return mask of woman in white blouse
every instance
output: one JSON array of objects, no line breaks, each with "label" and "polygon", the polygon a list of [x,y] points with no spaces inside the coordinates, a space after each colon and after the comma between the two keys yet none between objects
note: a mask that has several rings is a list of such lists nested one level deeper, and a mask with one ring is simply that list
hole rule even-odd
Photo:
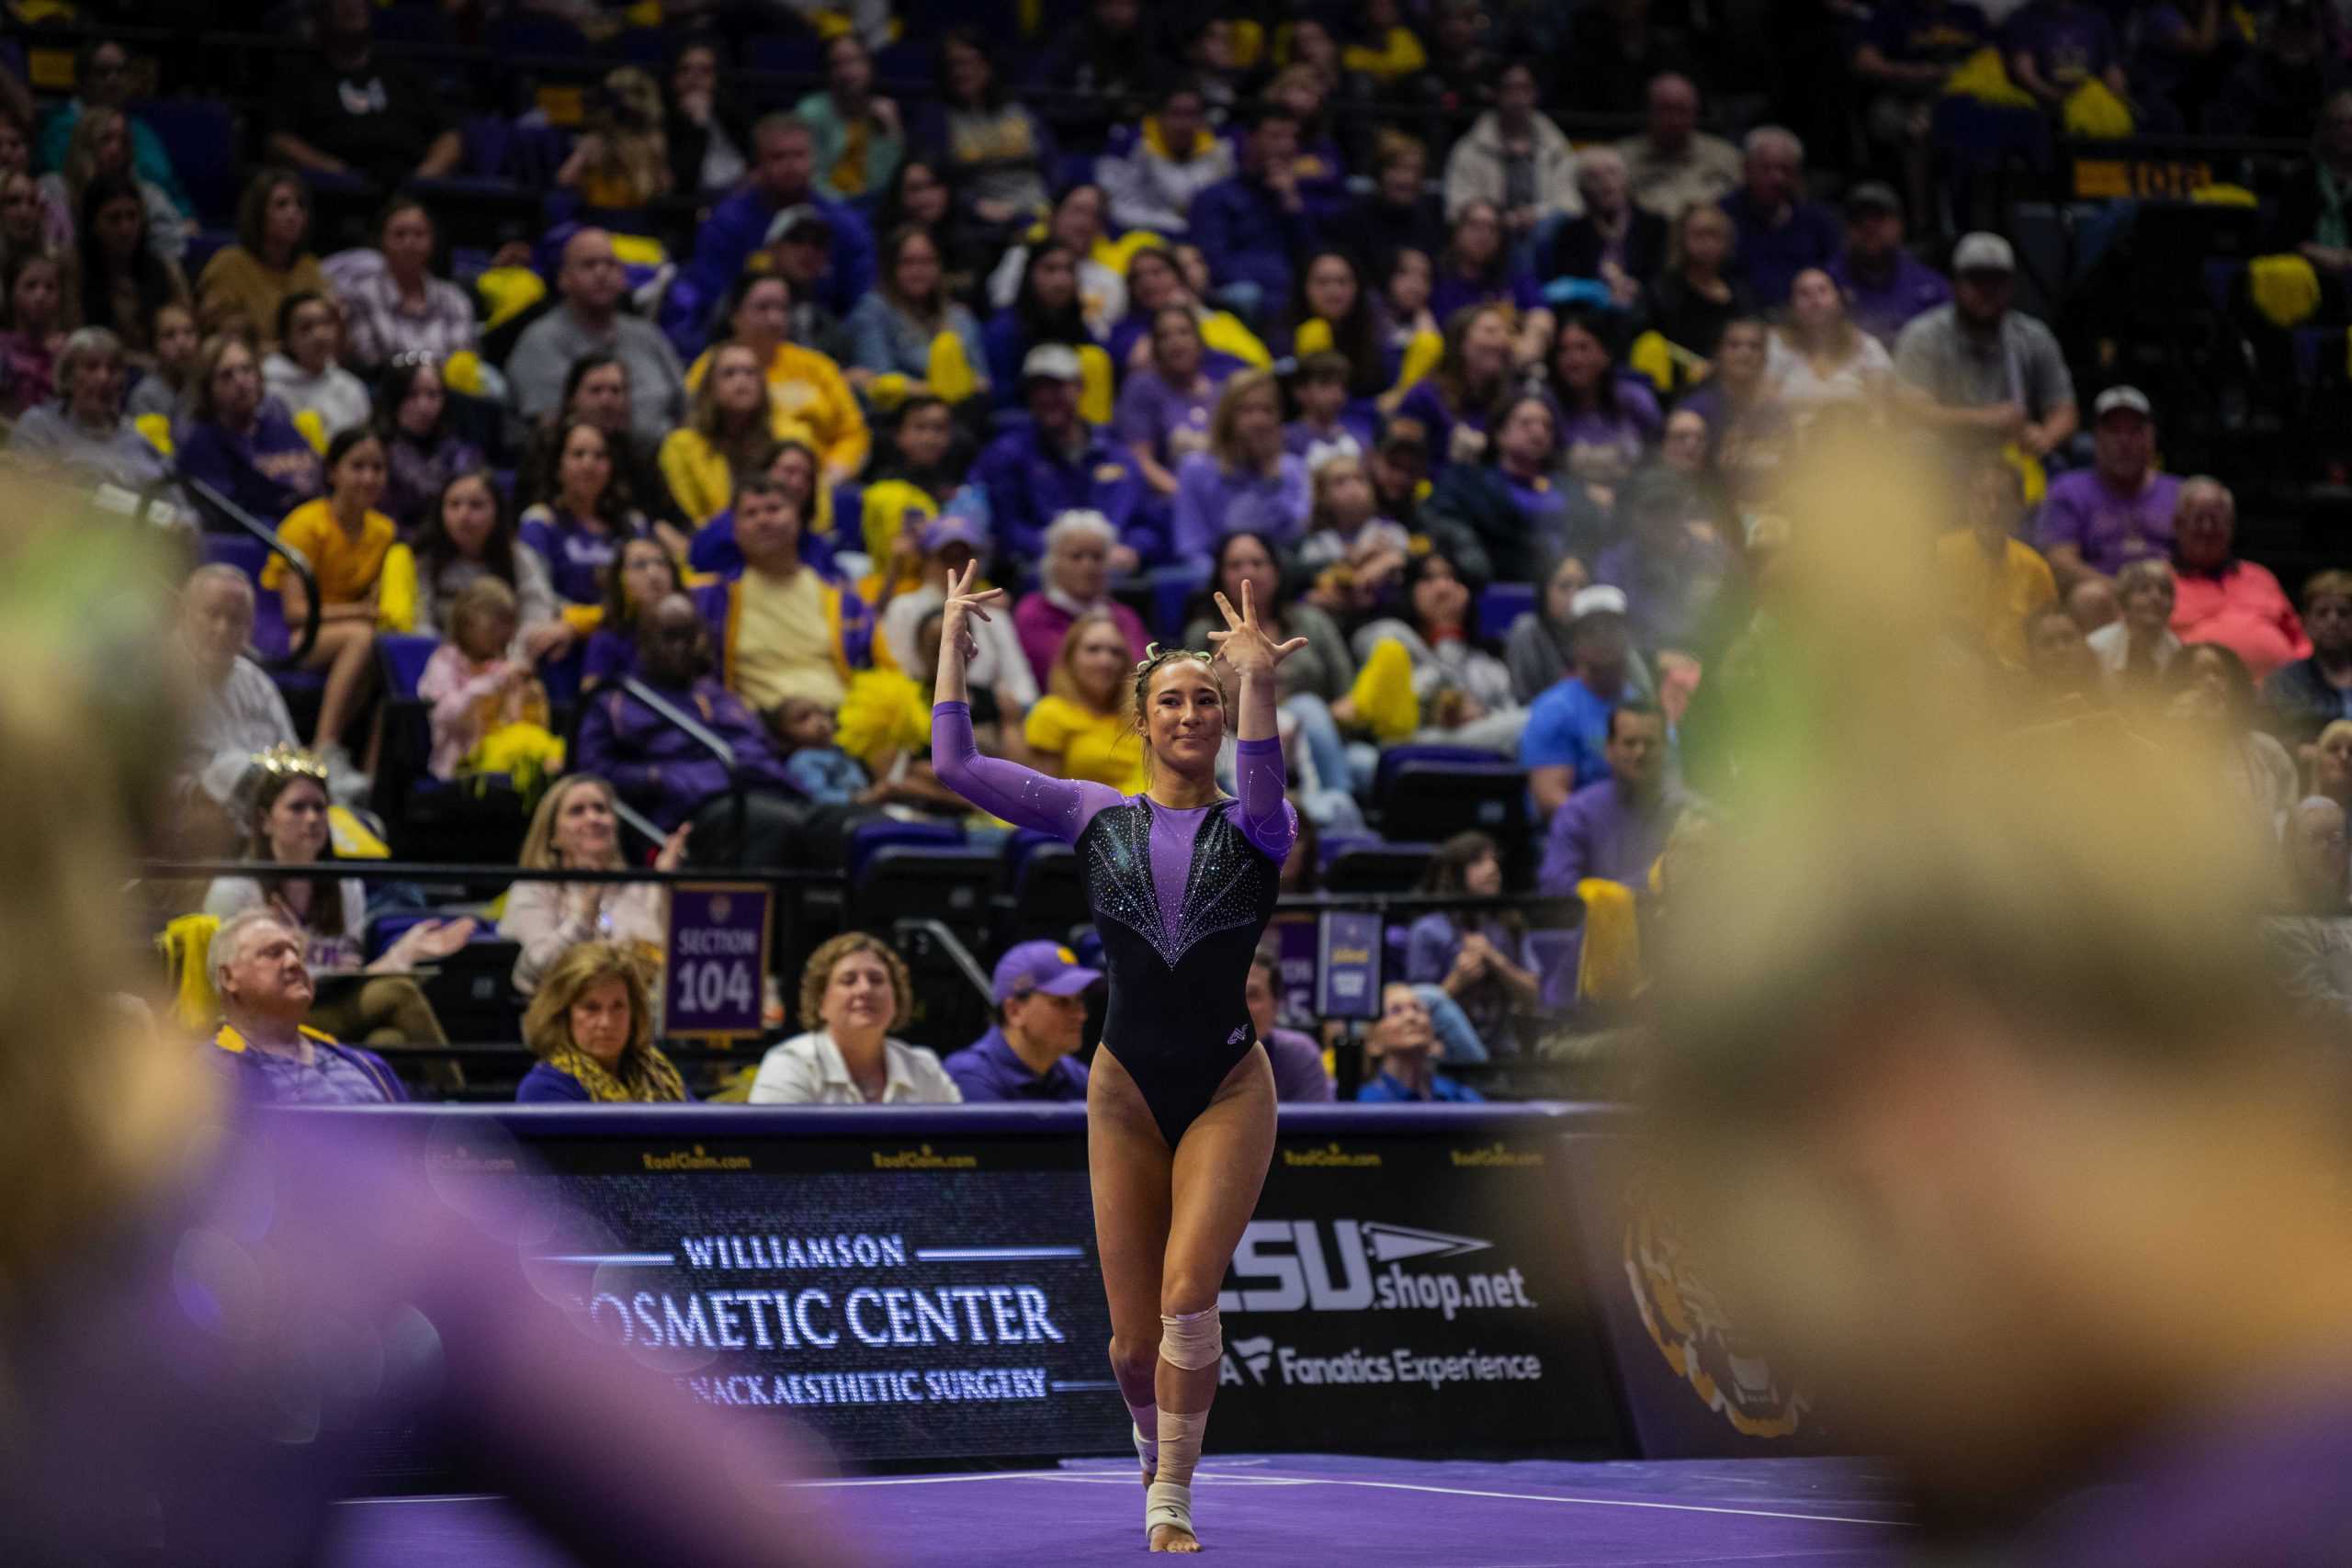
[{"label": "woman in white blouse", "polygon": [[[522,946],[512,977],[518,993],[534,995],[545,972],[570,948],[582,942],[605,941],[659,954],[665,947],[667,913],[664,887],[655,883],[554,883],[518,881],[509,890],[498,933]],[[541,799],[527,830],[519,861],[522,870],[625,870],[611,786],[600,777],[582,773],[561,778]],[[683,826],[666,841],[655,864],[658,871],[674,870],[682,858],[688,829]]]},{"label": "woman in white blouse", "polygon": [[809,958],[801,983],[800,1017],[807,1032],[770,1048],[756,1074],[748,1096],[749,1103],[835,1105],[961,1103],[961,1092],[932,1053],[888,1036],[912,1016],[911,977],[903,960],[877,936],[849,931],[822,943]]},{"label": "woman in white blouse", "polygon": [[1893,363],[1885,348],[1850,321],[1838,286],[1824,270],[1807,268],[1793,280],[1787,320],[1769,339],[1766,380],[1771,394],[1786,408],[1800,429],[1831,405],[1848,403],[1875,406],[1892,378]]}]

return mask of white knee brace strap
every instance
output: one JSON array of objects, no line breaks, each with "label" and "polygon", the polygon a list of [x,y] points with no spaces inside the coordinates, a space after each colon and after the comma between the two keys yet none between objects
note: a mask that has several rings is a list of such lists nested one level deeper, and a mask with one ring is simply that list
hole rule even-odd
[{"label": "white knee brace strap", "polygon": [[1214,1306],[1200,1312],[1162,1316],[1161,1359],[1180,1370],[1195,1371],[1218,1365],[1222,1355],[1221,1325],[1217,1308]]}]

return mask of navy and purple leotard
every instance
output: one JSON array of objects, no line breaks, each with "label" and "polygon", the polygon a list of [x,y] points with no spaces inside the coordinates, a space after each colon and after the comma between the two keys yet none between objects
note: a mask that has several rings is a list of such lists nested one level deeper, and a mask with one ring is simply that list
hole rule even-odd
[{"label": "navy and purple leotard", "polygon": [[1091,782],[1055,779],[977,750],[967,704],[940,703],[933,711],[933,757],[939,777],[971,804],[1017,826],[1054,834],[1075,846],[1082,860],[1089,903],[1105,947],[1109,993],[1103,1041],[1136,1084],[1170,1149],[1256,1041],[1244,997],[1249,964],[1275,904],[1280,867],[1296,835],[1296,813],[1284,797],[1281,743],[1272,738],[1238,742],[1238,796],[1192,809],[1175,809]]}]

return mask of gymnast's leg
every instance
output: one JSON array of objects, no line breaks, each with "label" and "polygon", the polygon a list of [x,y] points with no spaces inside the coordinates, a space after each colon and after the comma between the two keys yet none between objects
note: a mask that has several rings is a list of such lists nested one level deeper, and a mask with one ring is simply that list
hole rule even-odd
[{"label": "gymnast's leg", "polygon": [[1136,1086],[1106,1045],[1095,1054],[1089,1079],[1088,1156],[1099,1253],[1113,1328],[1110,1354],[1114,1377],[1134,1419],[1137,1450],[1146,1485],[1153,1480],[1158,1441],[1158,1416],[1154,1383],[1160,1342],[1161,1266],[1169,1237],[1172,1156]]},{"label": "gymnast's leg", "polygon": [[1157,1381],[1160,1444],[1157,1481],[1149,1490],[1152,1551],[1190,1552],[1201,1548],[1191,1524],[1189,1490],[1219,1376],[1221,1338],[1216,1302],[1233,1255],[1256,1206],[1275,1143],[1276,1097],[1271,1067],[1262,1046],[1255,1046],[1230,1072],[1210,1104],[1182,1134],[1172,1166],[1172,1209],[1161,1286],[1162,1341]]}]

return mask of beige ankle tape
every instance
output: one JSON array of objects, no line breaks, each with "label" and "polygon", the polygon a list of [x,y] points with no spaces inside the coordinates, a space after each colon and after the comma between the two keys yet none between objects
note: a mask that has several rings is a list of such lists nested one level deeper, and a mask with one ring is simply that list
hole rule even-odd
[{"label": "beige ankle tape", "polygon": [[1222,1358],[1221,1325],[1217,1308],[1214,1306],[1200,1312],[1161,1316],[1162,1333],[1159,1352],[1161,1359],[1180,1370],[1195,1371],[1217,1365]]},{"label": "beige ankle tape", "polygon": [[1208,1413],[1181,1414],[1161,1408],[1157,1420],[1159,1436],[1157,1478],[1159,1483],[1188,1486],[1202,1452]]}]

